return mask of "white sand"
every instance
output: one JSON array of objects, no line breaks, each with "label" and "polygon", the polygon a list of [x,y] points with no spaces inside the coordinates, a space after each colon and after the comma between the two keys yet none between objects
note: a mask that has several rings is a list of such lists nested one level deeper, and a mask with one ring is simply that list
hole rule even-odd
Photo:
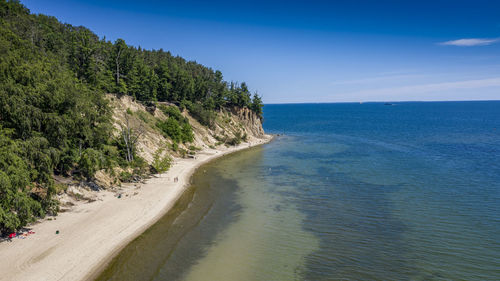
[{"label": "white sand", "polygon": [[[264,139],[242,144],[236,147],[218,150],[207,149],[197,154],[196,159],[178,159],[167,173],[151,179],[138,187],[132,185],[124,189],[124,193],[119,200],[114,193],[109,191],[98,192],[100,200],[90,203],[83,203],[78,205],[70,212],[59,214],[56,220],[49,221],[45,220],[30,227],[36,232],[25,239],[14,238],[12,242],[6,242],[0,243],[0,280],[83,280],[92,278],[95,271],[101,268],[126,245],[155,222],[171,208],[185,189],[194,170],[202,164],[226,154],[267,142],[272,138],[269,136]],[[178,177],[178,182],[174,183],[174,177]],[[60,233],[56,234],[57,229]]]}]

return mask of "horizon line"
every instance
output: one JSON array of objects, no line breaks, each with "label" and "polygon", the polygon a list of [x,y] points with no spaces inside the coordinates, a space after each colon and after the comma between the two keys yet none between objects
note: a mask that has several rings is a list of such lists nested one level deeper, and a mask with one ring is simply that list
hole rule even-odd
[{"label": "horizon line", "polygon": [[264,103],[264,105],[284,105],[305,104],[327,104],[350,103],[360,104],[365,103],[396,103],[427,102],[425,103],[432,102],[500,102],[500,99],[478,99],[476,100],[405,100],[393,101],[389,100],[385,101],[342,101],[320,102],[295,102],[273,103]]}]

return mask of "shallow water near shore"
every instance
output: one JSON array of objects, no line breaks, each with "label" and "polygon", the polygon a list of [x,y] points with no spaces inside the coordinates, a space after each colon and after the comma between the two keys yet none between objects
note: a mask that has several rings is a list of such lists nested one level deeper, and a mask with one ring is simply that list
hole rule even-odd
[{"label": "shallow water near shore", "polygon": [[394,106],[385,106],[381,103],[272,105],[265,106],[265,132],[284,134],[268,144],[224,157],[201,167],[192,178],[193,184],[171,212],[129,245],[114,259],[98,280],[405,280],[500,280],[500,102],[433,102],[429,103],[398,103]]}]

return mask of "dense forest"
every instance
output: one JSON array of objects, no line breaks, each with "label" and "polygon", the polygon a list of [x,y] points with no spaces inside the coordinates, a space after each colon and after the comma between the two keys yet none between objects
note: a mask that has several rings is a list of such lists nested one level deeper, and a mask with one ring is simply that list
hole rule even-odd
[{"label": "dense forest", "polygon": [[[29,10],[17,1],[0,0],[0,230],[3,234],[20,228],[38,217],[57,212],[57,203],[53,198],[58,186],[54,183],[54,175],[67,176],[79,176],[88,180],[99,169],[122,165],[137,165],[124,156],[122,140],[113,137],[110,107],[105,97],[105,93],[128,95],[145,104],[167,101],[187,110],[203,124],[208,125],[213,112],[222,108],[247,107],[262,117],[262,100],[257,94],[252,95],[245,83],[230,83],[223,80],[222,73],[162,50],[146,50],[128,45],[121,38],[113,42],[100,38],[87,28],[62,23],[52,16],[30,14]],[[178,137],[180,141],[189,141],[189,131],[185,137]],[[169,124],[160,124],[167,129]]]}]

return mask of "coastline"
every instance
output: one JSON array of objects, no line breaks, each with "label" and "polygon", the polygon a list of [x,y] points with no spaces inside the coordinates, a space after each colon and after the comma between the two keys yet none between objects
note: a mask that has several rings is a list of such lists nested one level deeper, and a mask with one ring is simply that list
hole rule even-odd
[{"label": "coastline", "polygon": [[[90,203],[83,203],[76,205],[72,211],[60,214],[53,220],[44,220],[29,227],[36,233],[24,239],[16,239],[12,242],[0,243],[0,280],[86,280],[94,278],[102,271],[113,257],[124,247],[148,228],[169,211],[188,186],[191,176],[198,167],[212,160],[234,152],[267,143],[274,138],[266,134],[264,138],[254,139],[234,147],[219,149],[205,149],[196,154],[196,159],[175,159],[174,164],[167,172],[147,180],[146,183],[138,185],[130,184],[124,187],[121,199],[116,198],[114,193],[110,191],[101,191],[97,201]],[[178,177],[178,181],[174,182],[174,177]]]}]

